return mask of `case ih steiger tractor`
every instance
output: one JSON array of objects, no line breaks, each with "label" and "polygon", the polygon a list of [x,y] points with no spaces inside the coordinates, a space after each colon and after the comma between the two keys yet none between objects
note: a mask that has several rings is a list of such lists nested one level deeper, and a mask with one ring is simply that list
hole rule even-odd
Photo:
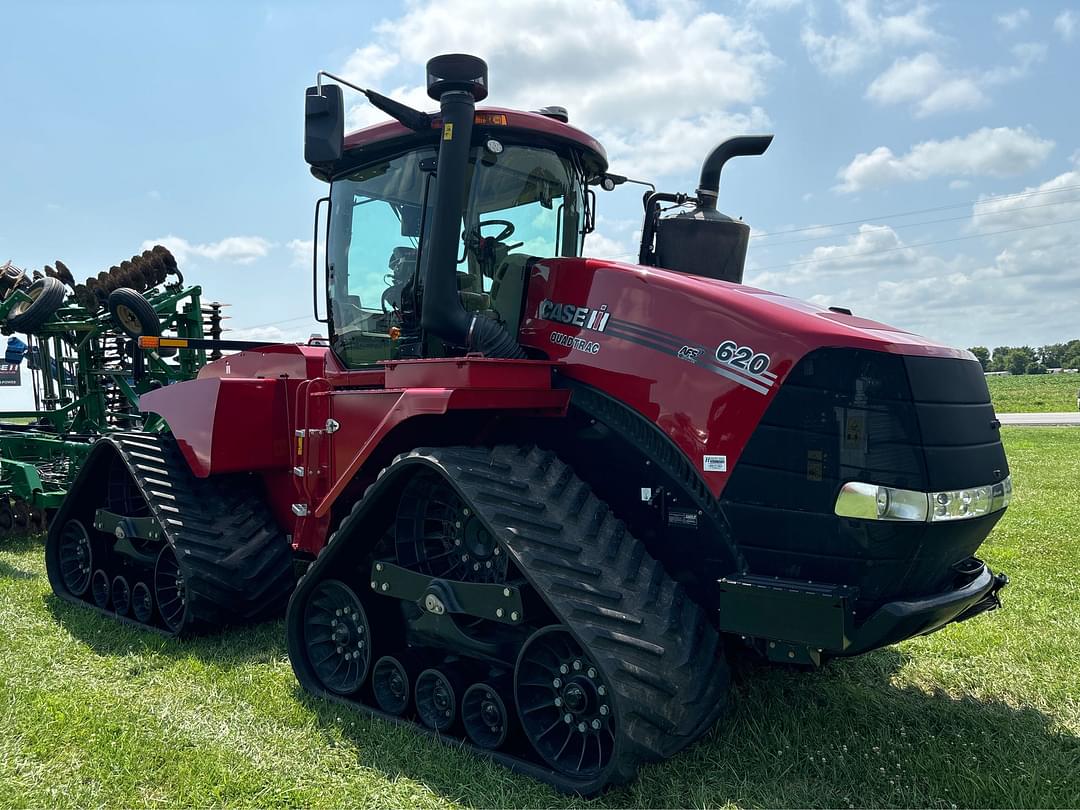
[{"label": "case ih steiger tractor", "polygon": [[749,228],[715,210],[721,169],[730,156],[763,153],[770,138],[735,138],[708,155],[695,195],[648,193],[639,265],[581,257],[595,214],[594,186],[615,186],[601,144],[569,125],[559,107],[534,113],[474,106],[487,95],[487,68],[477,58],[451,54],[428,62],[428,88],[440,111],[429,115],[357,87],[392,120],[343,137],[342,86],[318,83],[306,95],[306,160],[330,190],[315,210],[327,209],[324,281],[329,344],[285,345],[240,352],[207,365],[197,379],[143,395],[142,407],[167,421],[171,436],[113,436],[97,444],[48,535],[49,573],[58,594],[122,614],[101,585],[120,574],[141,585],[144,621],[172,634],[194,633],[273,612],[292,589],[291,557],[315,558],[292,595],[286,618],[289,658],[305,689],[457,739],[565,790],[589,793],[631,778],[641,763],[670,756],[706,732],[722,712],[730,680],[724,648],[742,646],[774,661],[813,665],[887,645],[993,609],[1006,579],[973,556],[1010,501],[1009,471],[980,365],[971,355],[841,310],[824,309],[740,284]]}]

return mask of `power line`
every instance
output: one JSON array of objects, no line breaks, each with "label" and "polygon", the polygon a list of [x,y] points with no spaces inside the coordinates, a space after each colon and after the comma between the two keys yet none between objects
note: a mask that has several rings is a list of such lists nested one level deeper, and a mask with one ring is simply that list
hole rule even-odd
[{"label": "power line", "polygon": [[[839,237],[856,236],[863,231],[848,231],[839,233],[829,233],[821,236],[795,240],[784,241],[776,244],[760,245],[757,249],[780,247],[822,241]],[[917,227],[926,225],[968,220],[972,218],[973,214],[966,214],[961,216],[925,220],[917,222],[896,224],[880,224],[878,228],[888,228],[895,230]],[[1041,208],[1080,203],[1080,198],[1074,199],[1057,201],[1013,208],[1001,213],[1011,213],[1031,210]],[[834,226],[816,226],[812,229],[833,227]],[[988,216],[995,216],[998,212],[988,214]]]},{"label": "power line", "polygon": [[305,320],[314,320],[313,315],[305,315],[282,320],[278,320],[257,325],[241,327],[233,327],[233,331],[238,331],[242,330],[247,331],[262,328],[273,327]]},{"label": "power line", "polygon": [[769,232],[760,234],[752,234],[751,238],[763,239],[793,233],[797,233],[824,228],[865,223],[875,221],[935,212],[1016,199],[1024,198],[1046,194],[1053,194],[1080,189],[1080,185],[1073,185],[1060,188],[1018,193],[1009,195],[1003,195],[936,207],[899,212],[861,219],[851,220],[833,223],[807,226],[780,231]]},{"label": "power line", "polygon": [[835,258],[815,258],[799,260],[789,263],[750,269],[755,273],[770,270],[781,269],[806,264],[862,259],[867,257],[896,251],[942,244],[971,239],[990,237],[997,235],[1080,222],[1080,218],[1071,218],[1049,223],[1044,223],[994,231],[978,234],[973,234],[945,239],[914,243],[891,248],[887,248]]}]

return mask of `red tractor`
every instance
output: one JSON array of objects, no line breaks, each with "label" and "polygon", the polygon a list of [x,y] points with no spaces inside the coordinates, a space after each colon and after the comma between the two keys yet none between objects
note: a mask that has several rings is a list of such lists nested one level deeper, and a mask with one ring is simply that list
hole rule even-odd
[{"label": "red tractor", "polygon": [[[707,157],[694,195],[648,193],[638,265],[581,257],[596,215],[595,185],[607,190],[625,179],[608,173],[604,149],[556,108],[527,112],[474,106],[487,95],[487,67],[477,58],[450,54],[428,62],[428,89],[440,112],[420,113],[370,90],[360,91],[395,120],[343,136],[342,86],[320,83],[306,91],[306,160],[330,189],[315,211],[326,208],[325,297],[329,344],[257,346],[206,365],[197,378],[143,395],[141,407],[164,418],[170,433],[106,437],[96,446],[51,528],[46,549],[52,587],[65,598],[180,635],[273,614],[292,591],[287,617],[288,650],[299,681],[314,693],[466,741],[502,762],[567,790],[588,793],[631,778],[641,763],[670,756],[705,733],[722,713],[730,679],[725,653],[741,647],[777,662],[817,665],[926,633],[997,607],[1005,579],[973,556],[1010,501],[1009,471],[980,364],[969,354],[867,319],[741,285],[749,227],[716,211],[721,167],[730,156],[764,153],[770,137],[728,140]],[[314,560],[293,592],[293,559]]]}]

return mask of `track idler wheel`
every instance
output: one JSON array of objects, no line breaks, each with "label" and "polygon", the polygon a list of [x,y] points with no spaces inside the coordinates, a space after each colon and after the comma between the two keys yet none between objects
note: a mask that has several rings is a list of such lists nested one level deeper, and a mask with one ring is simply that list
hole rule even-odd
[{"label": "track idler wheel", "polygon": [[584,652],[573,636],[565,628],[555,625],[538,630],[526,642],[519,655],[515,673],[515,694],[520,719],[527,737],[538,754],[552,767],[562,773],[575,778],[591,778],[601,774],[612,760],[617,732],[611,689],[599,669]]},{"label": "track idler wheel", "polygon": [[403,715],[410,703],[410,677],[405,664],[394,656],[383,656],[376,662],[372,672],[372,691],[379,708],[388,714]]},{"label": "track idler wheel", "polygon": [[340,580],[328,580],[319,584],[309,599],[304,609],[303,632],[306,654],[320,682],[327,690],[344,695],[352,694],[360,688],[368,672],[371,656],[371,633],[366,614],[356,594]]},{"label": "track idler wheel", "polygon": [[148,585],[144,582],[137,582],[132,591],[131,597],[132,603],[132,612],[137,621],[145,624],[150,622],[153,615],[153,599],[151,591]]},{"label": "track idler wheel", "polygon": [[91,586],[92,596],[94,603],[98,608],[105,609],[109,604],[111,589],[111,585],[109,577],[104,569],[96,569],[92,576]]},{"label": "track idler wheel", "polygon": [[429,668],[420,673],[415,683],[415,700],[417,713],[424,725],[438,732],[446,732],[453,726],[456,718],[458,701],[457,690],[447,675],[435,668]]},{"label": "track idler wheel", "polygon": [[59,557],[61,578],[66,589],[74,596],[79,597],[86,593],[91,583],[93,556],[90,538],[86,529],[79,520],[71,520],[64,527],[59,544]]},{"label": "track idler wheel", "polygon": [[131,589],[126,577],[119,575],[112,580],[111,591],[114,611],[119,615],[127,615],[131,607]]},{"label": "track idler wheel", "polygon": [[159,612],[162,621],[170,632],[178,633],[184,625],[187,609],[187,594],[184,576],[179,567],[173,548],[166,544],[159,553],[154,572],[154,589]]},{"label": "track idler wheel", "polygon": [[493,683],[482,682],[473,684],[465,693],[462,699],[462,719],[466,733],[471,741],[479,747],[487,749],[497,749],[507,741],[511,725],[511,716],[500,693],[509,694],[510,679],[506,678]]}]

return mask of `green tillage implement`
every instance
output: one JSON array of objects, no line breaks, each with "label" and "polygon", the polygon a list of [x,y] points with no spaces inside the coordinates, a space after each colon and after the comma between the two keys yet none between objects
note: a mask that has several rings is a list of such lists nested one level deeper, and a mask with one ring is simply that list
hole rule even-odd
[{"label": "green tillage implement", "polygon": [[[149,390],[194,377],[207,360],[207,351],[200,349],[163,357],[161,352],[138,350],[136,337],[105,308],[95,314],[69,296],[63,305],[43,324],[26,336],[36,405],[34,410],[0,412],[0,536],[44,529],[47,515],[57,508],[96,438],[113,431],[160,430],[162,426],[138,411],[139,396]],[[158,318],[156,333],[191,339],[220,336],[220,304],[201,305],[201,287],[176,283],[154,287],[141,294]],[[23,289],[13,289],[0,304],[0,323],[6,323],[12,310],[31,299]]]}]

